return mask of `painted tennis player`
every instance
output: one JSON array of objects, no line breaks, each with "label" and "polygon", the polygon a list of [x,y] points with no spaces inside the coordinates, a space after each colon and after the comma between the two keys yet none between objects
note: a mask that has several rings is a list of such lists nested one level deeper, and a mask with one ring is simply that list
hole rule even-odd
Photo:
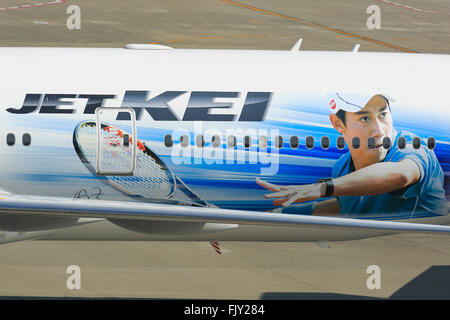
[{"label": "painted tennis player", "polygon": [[[448,213],[445,198],[443,171],[433,151],[422,144],[413,146],[414,134],[404,131],[399,133],[394,129],[390,101],[384,95],[376,94],[366,101],[362,95],[347,95],[336,93],[329,101],[330,119],[333,126],[344,138],[350,151],[341,156],[334,165],[331,176],[314,184],[285,186],[273,184],[257,179],[259,185],[274,193],[265,194],[265,198],[274,199],[273,203],[281,208],[274,211],[296,214],[337,215],[349,216],[365,214],[418,216],[444,215]],[[406,143],[404,147],[398,143],[400,137]],[[332,197],[323,201],[313,201],[325,197]],[[293,204],[299,202],[307,202],[300,205]]]}]

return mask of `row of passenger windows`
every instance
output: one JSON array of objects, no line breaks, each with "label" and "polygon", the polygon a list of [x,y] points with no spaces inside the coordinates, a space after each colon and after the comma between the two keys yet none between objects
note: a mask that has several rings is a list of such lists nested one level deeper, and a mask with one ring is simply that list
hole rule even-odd
[{"label": "row of passenger windows", "polygon": [[[298,136],[291,136],[289,140],[290,147],[293,149],[297,149],[300,145]],[[320,147],[325,150],[330,147],[330,137],[325,136],[320,139]],[[237,139],[234,135],[227,136],[227,145],[230,149],[236,147],[237,143]],[[307,149],[312,149],[315,145],[315,138],[309,135],[305,140],[305,145]],[[268,140],[266,136],[260,136],[258,139],[258,146],[261,148],[268,148]],[[216,148],[221,146],[221,137],[215,134],[211,139],[212,146]],[[282,136],[276,136],[274,140],[274,147],[278,149],[282,148],[284,141]],[[195,144],[199,147],[205,147],[205,139],[203,135],[198,135],[195,139]],[[244,136],[242,143],[244,147],[248,149],[252,146],[252,138],[249,136]],[[341,150],[345,147],[345,139],[340,135],[336,140],[336,147]],[[172,135],[166,135],[164,138],[164,143],[166,147],[172,147],[174,143]],[[183,134],[180,138],[180,144],[182,147],[186,147],[190,145],[188,136]],[[381,144],[385,149],[389,149],[391,146],[391,140],[389,137],[385,137]],[[404,137],[400,137],[397,142],[399,148],[403,150],[406,146],[406,140]],[[419,149],[421,145],[421,139],[418,137],[414,137],[412,144],[415,149]],[[360,147],[361,143],[360,138],[356,137],[352,139],[352,146],[356,149]],[[427,141],[427,147],[430,149],[434,149],[436,143],[434,138],[430,137]],[[368,139],[368,147],[373,148],[377,147],[375,138],[372,137]]]},{"label": "row of passenger windows", "polygon": [[[12,146],[15,145],[16,141],[16,138],[14,134],[12,133],[8,133],[6,137],[6,142],[8,146]],[[25,146],[29,146],[31,143],[31,135],[28,133],[24,133],[22,136],[22,144]]]},{"label": "row of passenger windows", "polygon": [[[16,137],[12,132],[6,135],[6,142],[8,146],[13,146],[16,142]],[[296,136],[291,136],[289,142],[291,148],[296,150],[299,146],[299,138]],[[330,146],[330,141],[329,137],[325,136],[321,138],[320,143],[321,148],[327,150]],[[268,148],[268,140],[266,136],[260,136],[258,140],[258,146],[261,148]],[[237,144],[237,138],[231,134],[227,139],[227,144],[229,148],[234,148]],[[305,140],[305,144],[306,148],[310,149],[314,148],[315,144],[314,137],[308,136]],[[28,147],[31,143],[31,135],[25,132],[22,136],[22,144]],[[278,149],[282,148],[284,142],[282,136],[276,136],[274,140],[274,146]],[[220,147],[221,143],[221,139],[219,135],[214,135],[211,140],[212,147]],[[243,136],[243,147],[249,149],[252,145],[252,140],[250,136]],[[189,137],[183,134],[180,138],[180,144],[183,148],[189,146]],[[198,147],[205,147],[205,139],[203,135],[198,135],[195,140]],[[164,143],[166,147],[173,147],[173,139],[171,135],[166,135],[164,139]],[[345,141],[343,137],[339,136],[336,141],[336,147],[342,150],[345,146]],[[385,137],[382,142],[382,146],[386,149],[391,148],[391,140],[389,137]],[[404,137],[400,137],[397,142],[399,148],[403,150],[406,146],[406,140]],[[361,143],[359,137],[352,138],[352,146],[356,149],[360,147]],[[436,143],[434,138],[430,137],[427,141],[427,147],[430,149],[434,149]],[[415,149],[419,149],[421,145],[421,140],[419,137],[415,137],[412,144]],[[371,148],[377,147],[375,138],[372,137],[368,139],[368,147]]]}]

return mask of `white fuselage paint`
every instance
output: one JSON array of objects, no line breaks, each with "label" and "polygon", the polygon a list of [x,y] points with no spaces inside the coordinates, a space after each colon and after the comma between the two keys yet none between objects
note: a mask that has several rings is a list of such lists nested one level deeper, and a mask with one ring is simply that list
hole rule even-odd
[{"label": "white fuselage paint", "polygon": [[[308,94],[322,94],[330,92],[347,92],[360,93],[381,92],[394,97],[401,96],[404,102],[425,100],[431,98],[442,103],[429,105],[427,112],[449,119],[450,105],[450,93],[448,83],[450,72],[450,55],[377,53],[264,51],[236,50],[191,50],[187,49],[165,50],[88,49],[71,48],[0,48],[1,85],[2,91],[0,98],[0,140],[1,161],[11,166],[17,157],[36,156],[23,147],[9,148],[5,146],[6,132],[17,132],[17,142],[26,129],[10,123],[4,117],[7,108],[21,109],[26,94],[99,94],[116,95],[114,99],[105,100],[104,106],[120,106],[126,90],[158,92],[173,91],[225,91],[241,93],[241,98],[248,92],[292,92]],[[127,231],[107,221],[81,225],[48,232],[47,239],[134,240],[205,240],[294,241],[347,240],[387,234],[385,232],[303,228],[251,226],[244,226],[221,232],[192,235],[148,235]],[[71,136],[41,128],[41,132],[48,132],[45,143],[33,134],[33,143],[72,145]],[[53,115],[55,123],[65,117],[81,117],[87,100],[80,99],[64,99],[73,103],[69,106],[61,106],[61,109],[76,109],[73,114]],[[154,122],[148,114],[144,114],[137,126],[144,124],[158,128],[162,124]],[[449,223],[448,216],[418,220],[423,223]],[[243,99],[230,109],[216,114],[229,113],[239,115],[242,110]],[[45,188],[40,189],[31,187],[25,191],[36,195],[53,196],[45,193]],[[173,110],[180,119],[186,108],[181,101],[180,107]],[[13,183],[2,187],[17,193],[21,192]],[[32,114],[34,123],[39,123],[41,115],[37,109]],[[300,119],[289,119],[300,126],[311,123]],[[50,150],[49,158],[58,154],[58,149]],[[7,173],[4,166],[0,170],[2,178]],[[45,158],[36,159],[45,164]],[[22,170],[15,168],[17,174]]]}]

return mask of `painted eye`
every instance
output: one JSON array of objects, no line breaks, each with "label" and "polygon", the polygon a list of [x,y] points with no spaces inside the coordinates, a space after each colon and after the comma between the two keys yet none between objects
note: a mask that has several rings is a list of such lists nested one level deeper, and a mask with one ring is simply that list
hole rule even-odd
[{"label": "painted eye", "polygon": [[364,116],[359,119],[363,122],[368,122],[369,121],[369,117],[365,116]]}]

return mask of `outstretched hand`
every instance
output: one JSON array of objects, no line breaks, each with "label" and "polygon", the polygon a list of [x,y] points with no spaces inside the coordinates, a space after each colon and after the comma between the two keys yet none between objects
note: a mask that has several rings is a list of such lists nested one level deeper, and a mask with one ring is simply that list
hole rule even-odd
[{"label": "outstretched hand", "polygon": [[273,193],[266,194],[263,196],[267,199],[274,199],[273,204],[277,206],[281,206],[285,207],[290,205],[295,202],[302,202],[319,199],[324,194],[325,190],[324,191],[325,186],[321,183],[319,184],[297,185],[292,185],[286,186],[269,183],[256,178],[256,183],[266,189],[273,192]]}]

